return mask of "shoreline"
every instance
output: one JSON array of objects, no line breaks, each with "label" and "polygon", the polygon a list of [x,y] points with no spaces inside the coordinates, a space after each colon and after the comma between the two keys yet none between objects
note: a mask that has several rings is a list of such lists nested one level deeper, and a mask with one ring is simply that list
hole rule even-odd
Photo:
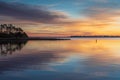
[{"label": "shoreline", "polygon": [[16,38],[18,39],[14,38],[0,38],[0,40],[19,40],[17,41],[22,40],[72,40],[69,38]]},{"label": "shoreline", "polygon": [[74,37],[60,38],[46,38],[48,37],[42,38],[41,37],[39,38],[40,37],[36,38],[31,37],[29,38],[0,38],[0,40],[6,40],[4,41],[9,40],[19,40],[17,41],[22,40],[71,40],[73,38],[82,38],[80,39],[85,38],[120,38],[120,36],[111,36],[113,37],[107,36],[108,37],[104,36],[106,37],[101,36],[97,37],[99,36],[82,36],[78,37]]}]

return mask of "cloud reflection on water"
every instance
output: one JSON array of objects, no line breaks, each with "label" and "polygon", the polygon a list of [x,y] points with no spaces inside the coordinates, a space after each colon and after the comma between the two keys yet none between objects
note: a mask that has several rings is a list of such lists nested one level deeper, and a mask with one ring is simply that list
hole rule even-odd
[{"label": "cloud reflection on water", "polygon": [[[18,70],[25,74],[26,72],[30,70],[31,72],[32,73],[37,74],[36,76],[37,80],[38,78],[46,80],[47,80],[49,76],[49,80],[57,79],[68,80],[77,80],[81,79],[86,80],[92,79],[97,80],[110,80],[120,78],[119,76],[120,66],[120,56],[119,52],[120,46],[120,40],[115,39],[106,40],[108,39],[99,39],[96,44],[96,40],[92,39],[85,40],[80,39],[82,40],[78,40],[58,41],[29,41],[27,45],[19,52],[21,54],[16,54],[14,53],[13,55],[6,57],[0,57],[0,73],[3,73],[7,71],[18,71]],[[28,78],[34,77],[32,75]],[[23,74],[23,80],[25,76]],[[20,74],[19,72],[16,73]]]}]

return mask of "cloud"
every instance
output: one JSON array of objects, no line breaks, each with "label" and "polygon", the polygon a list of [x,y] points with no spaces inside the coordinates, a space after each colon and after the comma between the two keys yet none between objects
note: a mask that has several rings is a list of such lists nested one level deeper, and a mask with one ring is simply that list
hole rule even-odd
[{"label": "cloud", "polygon": [[[99,35],[105,34],[109,34],[109,29],[112,33],[113,30],[116,31],[116,28],[113,27],[118,26],[117,29],[118,30],[120,29],[120,27],[119,29],[120,24],[118,24],[120,20],[120,9],[119,11],[120,6],[120,4],[119,6],[120,1],[116,0],[117,1],[113,0],[76,0],[74,1],[76,6],[73,8],[77,8],[81,9],[79,11],[80,17],[79,14],[77,18],[72,18],[67,14],[65,12],[61,5],[53,4],[49,6],[34,6],[29,4],[29,5],[13,2],[4,2],[0,1],[0,22],[2,23],[6,22],[7,23],[18,24],[22,24],[26,31],[31,34],[36,33],[39,35],[42,34],[51,34],[49,35],[58,34],[69,35],[92,35],[101,34]],[[50,6],[55,6],[56,5],[62,8],[60,9],[62,10],[49,10]],[[49,26],[49,29],[45,30],[46,26],[48,28]],[[71,9],[67,11],[75,11]],[[67,7],[70,6],[65,3]],[[72,15],[76,15],[74,14],[69,14]],[[56,28],[57,27],[54,26],[59,26]],[[58,28],[59,27],[61,28],[58,29]],[[44,24],[39,24],[42,23]],[[53,7],[52,9],[54,9]],[[40,26],[37,26],[38,25]],[[33,27],[30,27],[31,26]]]},{"label": "cloud", "polygon": [[[56,23],[61,22],[62,19],[66,19],[67,17],[68,16],[64,13],[59,11],[51,11],[46,8],[42,6],[37,6],[27,5],[18,3],[14,3],[8,2],[10,3],[6,2],[0,1],[0,16],[4,16],[10,18],[14,22],[15,20],[23,22],[28,22],[32,23],[30,22],[41,23],[48,23],[52,24]],[[7,22],[8,19],[5,18]],[[1,19],[0,21],[2,21]]]},{"label": "cloud", "polygon": [[[78,5],[83,7],[83,9],[81,9],[80,14],[80,15],[84,16],[84,19],[86,19],[86,23],[90,24],[90,25],[92,24],[93,28],[95,24],[95,27],[99,27],[98,28],[102,26],[107,27],[118,20],[118,18],[120,18],[119,14],[120,16],[120,9],[119,11],[120,6],[119,5],[120,1],[106,0],[87,0],[80,3],[82,3],[85,5]],[[78,0],[79,2],[82,0]]]}]

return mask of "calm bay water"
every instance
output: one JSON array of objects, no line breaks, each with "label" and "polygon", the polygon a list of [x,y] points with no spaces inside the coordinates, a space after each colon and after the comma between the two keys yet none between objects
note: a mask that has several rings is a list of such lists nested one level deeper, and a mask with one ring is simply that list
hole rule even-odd
[{"label": "calm bay water", "polygon": [[120,39],[73,39],[71,40],[49,41],[32,41],[17,43],[0,43],[0,48],[1,52],[0,57],[0,80],[120,80]]}]

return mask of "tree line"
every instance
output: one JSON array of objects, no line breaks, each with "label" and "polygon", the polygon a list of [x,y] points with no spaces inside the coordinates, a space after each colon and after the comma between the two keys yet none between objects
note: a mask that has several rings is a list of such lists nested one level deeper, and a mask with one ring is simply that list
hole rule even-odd
[{"label": "tree line", "polygon": [[19,27],[17,27],[11,24],[1,24],[0,27],[0,38],[28,38],[28,35]]}]

